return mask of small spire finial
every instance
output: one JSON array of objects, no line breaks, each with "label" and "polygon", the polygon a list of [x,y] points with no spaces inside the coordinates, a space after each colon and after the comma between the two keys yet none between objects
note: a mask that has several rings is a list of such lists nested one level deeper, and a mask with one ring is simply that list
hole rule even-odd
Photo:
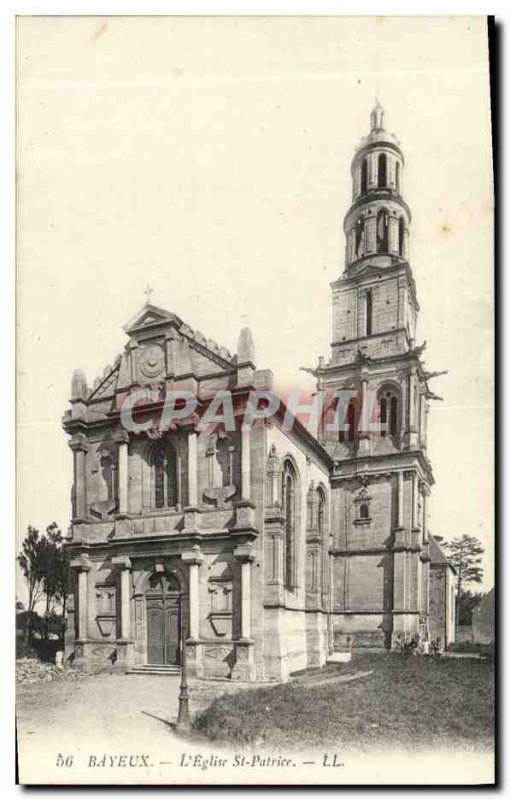
[{"label": "small spire finial", "polygon": [[376,96],[376,102],[375,106],[370,115],[371,121],[371,132],[384,130],[384,110],[382,107],[378,96]]},{"label": "small spire finial", "polygon": [[153,292],[154,291],[152,286],[149,285],[151,284],[147,284],[144,290],[144,294],[146,295],[146,305],[149,305],[150,301],[150,297]]}]

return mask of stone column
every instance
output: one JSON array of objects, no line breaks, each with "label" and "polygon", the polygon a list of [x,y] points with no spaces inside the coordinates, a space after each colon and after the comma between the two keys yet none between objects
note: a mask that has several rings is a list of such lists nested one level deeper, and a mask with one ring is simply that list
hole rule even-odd
[{"label": "stone column", "polygon": [[419,438],[420,446],[424,447],[426,442],[426,438],[425,434],[426,428],[426,399],[425,394],[422,390],[419,395],[419,406],[420,410],[419,421]]},{"label": "stone column", "polygon": [[192,507],[196,507],[198,503],[197,465],[197,435],[195,431],[190,431],[188,438],[188,505]]},{"label": "stone column", "polygon": [[409,406],[409,423],[408,427],[409,433],[409,443],[411,447],[417,446],[418,442],[416,418],[416,393],[415,389],[416,385],[416,377],[413,370],[408,378],[409,386],[409,396],[408,400]]},{"label": "stone column", "polygon": [[255,672],[253,642],[251,638],[251,564],[254,559],[253,544],[239,545],[233,552],[234,556],[241,564],[241,635],[236,645],[236,662],[232,670],[232,678],[247,681],[254,680]]},{"label": "stone column", "polygon": [[363,337],[365,329],[366,309],[366,294],[364,290],[358,288],[357,295],[357,337]]},{"label": "stone column", "polygon": [[241,500],[234,501],[235,515],[235,523],[234,527],[236,531],[249,529],[254,531],[254,514],[255,504],[251,499],[251,441],[252,431],[241,429]]},{"label": "stone column", "polygon": [[402,328],[406,326],[407,312],[407,293],[406,278],[398,278],[398,327]]},{"label": "stone column", "polygon": [[356,229],[354,228],[350,231],[349,238],[349,263],[351,263],[357,259],[356,244]]},{"label": "stone column", "polygon": [[117,518],[125,518],[128,514],[128,457],[129,435],[126,431],[119,431],[114,434],[113,438],[118,444],[118,459],[117,482],[117,499],[118,503]]},{"label": "stone column", "polygon": [[389,188],[396,189],[396,159],[392,157],[388,156],[387,159],[387,184]]},{"label": "stone column", "polygon": [[419,527],[419,509],[418,511],[419,503],[419,487],[417,473],[413,473],[412,478],[412,528],[418,531]]},{"label": "stone column", "polygon": [[371,153],[367,156],[368,160],[368,179],[367,184],[368,188],[376,188],[378,179],[378,153]]},{"label": "stone column", "polygon": [[234,557],[241,562],[241,639],[245,640],[249,640],[251,635],[251,564],[254,559],[253,546],[249,544],[237,547],[234,551]]},{"label": "stone column", "polygon": [[111,559],[112,567],[119,572],[120,594],[120,638],[117,639],[117,657],[114,666],[119,669],[126,669],[134,662],[134,643],[131,634],[131,562],[128,556],[118,556]]},{"label": "stone column", "polygon": [[188,503],[184,510],[184,529],[188,531],[192,530],[194,531],[198,530],[199,526],[200,509],[198,503],[198,472],[197,449],[197,433],[193,430],[188,433]]},{"label": "stone column", "polygon": [[409,232],[408,228],[405,228],[404,233],[404,239],[403,254],[404,258],[408,259],[409,257]]},{"label": "stone column", "polygon": [[422,494],[422,503],[423,507],[422,512],[422,540],[424,544],[428,543],[427,514],[427,492],[425,487]]},{"label": "stone column", "polygon": [[90,560],[86,554],[82,554],[79,558],[72,560],[69,567],[78,573],[78,613],[76,637],[76,641],[83,643],[87,641],[88,635],[88,574],[92,565]]},{"label": "stone column", "polygon": [[120,572],[120,627],[121,639],[127,641],[131,639],[131,616],[130,612],[131,596],[131,587],[130,583],[131,569],[131,562],[128,556],[112,557],[112,566]]},{"label": "stone column", "polygon": [[394,533],[394,546],[397,548],[403,547],[406,543],[407,536],[404,524],[404,472],[401,470],[396,472],[397,482],[397,500],[396,509],[397,513],[396,520],[396,525]]},{"label": "stone column", "polygon": [[369,377],[367,372],[361,374],[361,411],[358,422],[358,430],[355,432],[358,440],[359,455],[368,455],[370,452],[370,433],[369,426],[370,422],[369,407],[367,392],[369,385]]},{"label": "stone column", "polygon": [[251,493],[251,430],[241,430],[241,495],[243,499],[250,499]]},{"label": "stone column", "polygon": [[388,232],[389,248],[389,252],[395,254],[399,255],[399,234],[398,236],[399,226],[398,219],[393,216],[389,216],[388,223]]},{"label": "stone column", "polygon": [[365,252],[364,250],[365,255],[375,253],[376,251],[377,229],[377,224],[376,217],[373,215],[365,219]]},{"label": "stone column", "polygon": [[199,546],[195,544],[191,549],[183,552],[181,556],[184,563],[189,565],[189,621],[188,640],[196,641],[200,638],[199,633],[200,608],[199,603],[199,565],[204,561],[204,556]]},{"label": "stone column", "polygon": [[74,522],[83,522],[86,517],[86,481],[85,458],[88,448],[88,444],[86,438],[83,434],[78,434],[70,440],[69,445],[73,452],[74,462]]},{"label": "stone column", "polygon": [[353,181],[353,199],[355,199],[360,195],[361,191],[361,161],[359,161],[356,166],[354,170]]},{"label": "stone column", "polygon": [[403,526],[404,500],[403,492],[404,494],[404,488],[403,471],[399,471],[397,474],[397,528],[402,530]]}]

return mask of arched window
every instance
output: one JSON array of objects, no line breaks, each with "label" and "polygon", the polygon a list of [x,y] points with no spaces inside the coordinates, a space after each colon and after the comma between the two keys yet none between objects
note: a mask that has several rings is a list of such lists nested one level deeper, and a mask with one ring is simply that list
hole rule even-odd
[{"label": "arched window", "polygon": [[398,242],[399,252],[400,256],[404,256],[404,247],[405,225],[404,217],[400,217],[399,221],[398,232]]},{"label": "arched window", "polygon": [[398,435],[398,418],[399,400],[395,389],[384,387],[379,393],[379,416],[381,425],[385,425],[386,429],[381,431],[381,437]]},{"label": "arched window", "polygon": [[355,227],[355,247],[354,258],[356,259],[362,257],[364,254],[364,220],[361,218],[357,220]]},{"label": "arched window", "polygon": [[284,463],[282,492],[283,504],[285,539],[285,572],[284,579],[286,588],[294,588],[296,582],[295,567],[297,524],[298,503],[296,474],[293,465],[289,460]]},{"label": "arched window", "polygon": [[387,212],[383,209],[378,212],[377,219],[377,253],[388,253],[388,221]]},{"label": "arched window", "polygon": [[360,505],[359,512],[359,518],[365,520],[369,519],[369,509],[368,504],[364,503]]},{"label": "arched window", "polygon": [[372,290],[367,290],[366,292],[365,315],[366,313],[365,326],[365,331],[367,336],[372,335],[373,326],[372,324],[373,320],[373,301]]},{"label": "arched window", "polygon": [[395,176],[396,190],[399,194],[400,192],[400,163],[396,160],[395,167]]},{"label": "arched window", "polygon": [[361,194],[366,193],[368,185],[368,163],[366,158],[363,158],[361,165],[361,182],[360,180],[361,188]]},{"label": "arched window", "polygon": [[152,451],[152,460],[154,495],[154,502],[155,508],[176,507],[179,502],[178,461],[176,450],[170,442],[162,440],[155,445]]},{"label": "arched window", "polygon": [[318,528],[319,535],[322,542],[323,538],[325,529],[325,498],[323,490],[319,487],[317,494],[318,494],[317,524]]},{"label": "arched window", "polygon": [[387,155],[383,153],[378,156],[378,187],[382,188],[386,187],[387,183]]}]

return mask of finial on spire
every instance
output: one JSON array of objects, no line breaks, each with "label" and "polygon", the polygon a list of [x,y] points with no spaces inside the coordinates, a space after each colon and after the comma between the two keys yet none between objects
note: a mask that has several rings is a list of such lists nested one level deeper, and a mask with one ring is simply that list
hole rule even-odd
[{"label": "finial on spire", "polygon": [[145,305],[149,305],[150,301],[150,297],[153,292],[153,287],[148,284],[147,284],[145,290],[144,288],[144,293],[146,296],[146,301]]},{"label": "finial on spire", "polygon": [[371,123],[371,131],[374,132],[384,130],[384,110],[381,105],[378,97],[376,95],[376,104],[370,115]]},{"label": "finial on spire", "polygon": [[245,327],[241,329],[239,337],[237,351],[238,363],[250,362],[253,363],[255,359],[253,337],[249,327]]}]

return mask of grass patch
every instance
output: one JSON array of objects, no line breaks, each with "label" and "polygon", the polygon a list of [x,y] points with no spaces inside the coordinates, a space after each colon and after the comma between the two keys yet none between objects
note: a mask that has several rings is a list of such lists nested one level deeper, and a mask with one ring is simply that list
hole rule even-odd
[{"label": "grass patch", "polygon": [[479,654],[480,656],[494,660],[495,654],[495,648],[494,644],[482,644],[470,642],[460,642],[456,643],[452,643],[448,645],[448,652],[458,653]]},{"label": "grass patch", "polygon": [[219,697],[193,720],[193,729],[197,734],[213,741],[226,743],[309,747],[316,748],[334,744],[336,748],[362,750],[400,747],[425,750],[458,747],[473,749],[491,749],[494,723],[493,677],[492,663],[484,661],[426,657],[405,657],[392,654],[368,653],[354,655],[351,666],[357,670],[373,670],[373,674],[352,683],[330,682],[318,685],[295,682],[256,689],[251,689]]}]

